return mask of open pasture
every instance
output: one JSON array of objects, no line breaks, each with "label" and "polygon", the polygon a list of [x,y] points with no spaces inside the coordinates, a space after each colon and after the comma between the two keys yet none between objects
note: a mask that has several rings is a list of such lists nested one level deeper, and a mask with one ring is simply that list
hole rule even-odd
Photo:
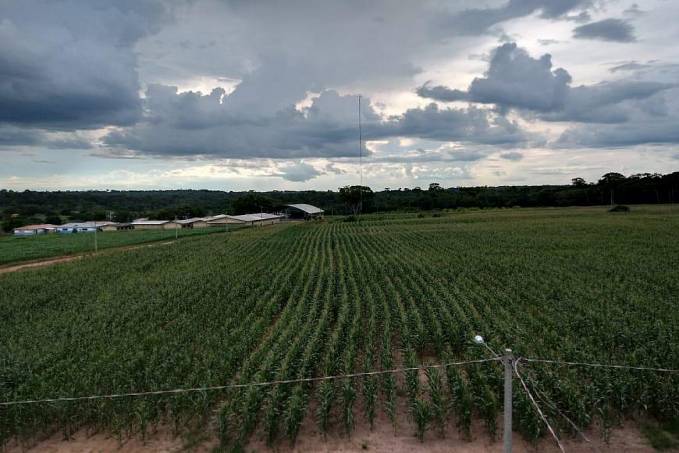
[{"label": "open pasture", "polygon": [[[94,233],[86,233],[64,234],[53,233],[49,234],[24,237],[19,237],[8,235],[0,237],[0,265],[31,260],[82,253],[94,252]],[[151,242],[175,239],[175,230],[139,230],[133,231],[97,232],[97,245],[99,250]],[[224,228],[206,228],[204,229],[179,229],[176,233],[179,238],[225,231]],[[232,230],[240,227],[231,227]]]},{"label": "open pasture", "polygon": [[[245,229],[228,235],[208,235],[180,241],[170,247],[126,251],[41,269],[0,276],[0,401],[143,391],[303,378],[484,358],[490,353],[469,340],[481,333],[495,350],[511,347],[517,356],[679,368],[679,209],[673,206],[633,207],[631,214],[608,214],[605,208],[515,209],[443,213],[440,217],[409,215],[366,216],[359,222],[330,221]],[[451,424],[467,436],[473,428],[495,437],[501,429],[502,367],[495,362],[474,365],[341,380],[252,387],[227,391],[20,406],[0,407],[0,442],[60,430],[67,435],[83,428],[138,436],[160,423],[180,432],[199,426],[216,431],[225,447],[246,446],[255,436],[273,444],[297,437],[302,422],[311,418],[321,431],[340,428],[349,434],[359,424],[371,424],[382,415],[427,440]],[[532,386],[582,428],[598,423],[608,427],[631,415],[670,420],[679,416],[679,376],[649,372],[524,364],[523,371]],[[545,434],[544,426],[517,383],[514,389],[514,429],[529,440]],[[571,426],[550,407],[544,407],[551,421],[565,437],[572,433]],[[407,420],[395,409],[404,403],[408,409]]]}]

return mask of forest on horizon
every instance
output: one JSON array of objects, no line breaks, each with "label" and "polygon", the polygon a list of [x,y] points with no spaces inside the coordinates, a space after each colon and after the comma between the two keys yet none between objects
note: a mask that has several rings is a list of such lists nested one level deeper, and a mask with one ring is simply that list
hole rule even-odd
[{"label": "forest on horizon", "polygon": [[0,190],[0,213],[2,230],[6,232],[23,225],[41,222],[59,224],[66,221],[109,220],[126,222],[139,217],[164,219],[196,217],[220,213],[239,214],[253,212],[282,210],[287,203],[307,203],[321,207],[329,214],[343,215],[352,213],[357,203],[356,195],[362,191],[362,213],[467,208],[538,207],[586,206],[593,205],[674,203],[679,201],[679,171],[663,175],[646,173],[627,176],[612,172],[604,174],[597,182],[588,182],[581,178],[573,178],[571,185],[447,187],[435,182],[423,187],[374,190],[368,187],[347,186],[336,191],[270,191],[264,192],[248,191],[186,190],[156,190],[26,191]]}]

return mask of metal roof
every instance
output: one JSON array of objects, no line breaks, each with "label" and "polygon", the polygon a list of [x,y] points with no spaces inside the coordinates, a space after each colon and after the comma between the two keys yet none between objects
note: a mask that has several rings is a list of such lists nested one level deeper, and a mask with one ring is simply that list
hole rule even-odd
[{"label": "metal roof", "polygon": [[186,224],[190,224],[202,221],[206,221],[209,219],[205,218],[201,218],[203,217],[199,218],[192,218],[180,220],[177,220],[176,223],[184,225]]},{"label": "metal roof", "polygon": [[315,214],[322,213],[325,211],[321,209],[312,205],[306,204],[288,204],[286,206],[301,210],[302,211],[308,214]]},{"label": "metal roof", "polygon": [[32,225],[27,225],[13,229],[16,230],[29,230],[48,229],[55,229],[59,226],[51,224],[50,224],[36,224]]},{"label": "metal roof", "polygon": [[[132,225],[130,223],[126,223],[112,222],[113,223],[108,223],[100,225],[103,226],[101,227],[105,226],[124,227]],[[99,226],[99,225],[100,224],[96,225]]]},{"label": "metal roof", "polygon": [[86,222],[79,222],[67,223],[57,227],[61,229],[84,228],[89,228],[102,227],[108,225],[115,224],[115,222],[103,221],[99,222],[90,221]]},{"label": "metal roof", "polygon": [[219,215],[209,216],[205,217],[204,220],[208,222],[225,218],[230,217],[230,216],[223,214],[217,214]]},{"label": "metal roof", "polygon": [[171,222],[168,220],[136,220],[131,223],[131,225],[161,225]]},{"label": "metal roof", "polygon": [[276,214],[262,213],[257,213],[255,214],[247,214],[234,216],[230,216],[231,218],[245,222],[250,222],[283,218],[284,216]]}]

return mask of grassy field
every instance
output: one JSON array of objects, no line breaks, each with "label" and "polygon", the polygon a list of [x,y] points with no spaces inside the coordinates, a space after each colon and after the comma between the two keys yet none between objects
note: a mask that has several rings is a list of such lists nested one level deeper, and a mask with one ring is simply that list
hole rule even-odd
[{"label": "grassy field", "polygon": [[[79,233],[77,234],[54,234],[25,237],[17,237],[9,235],[0,236],[0,265],[16,262],[94,251],[94,233]],[[101,232],[97,234],[98,249],[103,249],[171,239],[175,238],[175,230],[134,230],[132,231],[108,232]],[[181,229],[177,232],[179,237],[200,235],[224,231],[224,228],[206,228],[204,229]]]},{"label": "grassy field", "polygon": [[[0,275],[0,400],[113,393],[299,378],[488,357],[488,352],[469,340],[481,333],[495,350],[510,346],[518,356],[679,368],[679,208],[668,206],[634,207],[630,214],[610,214],[605,208],[515,209],[444,213],[441,217],[409,215],[365,216],[360,223],[335,221],[245,229],[231,234],[191,238],[164,248],[126,251],[32,271]],[[68,434],[84,427],[137,435],[159,422],[180,432],[194,426],[214,426],[226,448],[244,446],[257,434],[272,443],[296,437],[302,421],[311,417],[321,431],[340,426],[349,433],[358,424],[371,424],[380,412],[420,436],[434,436],[450,423],[467,436],[473,428],[495,436],[502,405],[502,372],[497,362],[395,376],[390,374],[352,379],[166,396],[8,407],[0,411],[0,439],[23,438],[58,429]],[[522,367],[530,386],[582,428],[597,422],[609,427],[625,416],[637,415],[671,424],[679,413],[679,375],[633,371],[527,364]],[[514,395],[514,428],[530,439],[544,434],[544,427],[517,383]],[[551,406],[542,405],[552,423],[565,437],[573,431]],[[399,405],[408,407],[408,422],[396,409]]]}]

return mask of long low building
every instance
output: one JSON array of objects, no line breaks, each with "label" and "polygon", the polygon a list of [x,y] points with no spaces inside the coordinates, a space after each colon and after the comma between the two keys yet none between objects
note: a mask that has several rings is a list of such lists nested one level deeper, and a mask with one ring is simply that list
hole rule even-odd
[{"label": "long low building", "polygon": [[220,214],[213,216],[205,218],[208,226],[219,226],[231,224],[241,224],[245,222],[234,217],[237,217],[224,214]]},{"label": "long low building", "polygon": [[26,225],[22,227],[15,228],[12,233],[16,236],[29,236],[45,234],[49,233],[53,233],[57,230],[58,226],[51,224],[35,224],[33,225]]},{"label": "long low building", "polygon": [[100,227],[100,230],[105,232],[110,231],[115,231],[132,230],[133,228],[132,224],[126,223],[110,223]]},{"label": "long low building", "polygon": [[78,233],[89,232],[101,231],[104,227],[115,224],[115,222],[103,221],[98,222],[96,221],[90,221],[86,222],[76,222],[68,223],[61,225],[57,227],[57,232],[64,234]]},{"label": "long low building", "polygon": [[181,225],[177,222],[166,220],[156,220],[138,219],[133,221],[130,225],[136,230],[159,229],[170,229],[181,228]]},{"label": "long low building", "polygon": [[286,216],[278,214],[260,213],[254,214],[246,214],[242,215],[230,216],[232,218],[243,224],[254,225],[258,225],[258,226],[278,223]]},{"label": "long low building", "polygon": [[205,228],[209,226],[206,218],[190,218],[188,219],[178,220],[175,222],[183,228]]}]

